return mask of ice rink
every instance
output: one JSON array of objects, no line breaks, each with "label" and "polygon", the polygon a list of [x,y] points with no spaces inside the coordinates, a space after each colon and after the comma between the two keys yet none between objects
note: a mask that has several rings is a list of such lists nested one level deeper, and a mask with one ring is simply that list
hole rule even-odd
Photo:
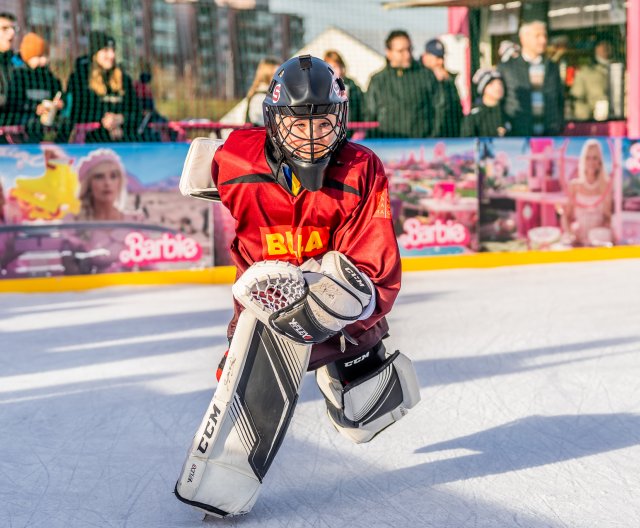
[{"label": "ice rink", "polygon": [[[354,445],[336,433],[325,418],[324,404],[310,374],[305,378],[300,401],[292,425],[252,512],[244,517],[207,521],[204,526],[366,528],[379,527],[490,528],[640,527],[640,261],[619,261],[412,273],[405,274],[402,292],[390,317],[392,335],[386,348],[397,347],[415,360],[423,401],[403,420],[366,445]],[[184,456],[213,392],[215,367],[226,346],[225,330],[231,311],[230,286],[179,286],[151,288],[115,288],[63,294],[0,295],[0,527],[83,528],[95,527],[172,528],[202,526],[202,514],[175,499],[173,490]]]}]

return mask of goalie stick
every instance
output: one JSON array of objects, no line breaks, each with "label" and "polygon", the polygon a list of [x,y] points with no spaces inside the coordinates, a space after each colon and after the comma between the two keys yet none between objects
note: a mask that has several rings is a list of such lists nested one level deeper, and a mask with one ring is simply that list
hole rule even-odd
[{"label": "goalie stick", "polygon": [[234,286],[234,295],[247,309],[240,315],[221,378],[201,424],[196,433],[175,488],[175,493],[178,499],[209,514],[221,517],[246,513],[251,509],[258,496],[261,484],[281,444],[295,408],[302,379],[307,369],[312,346],[298,344],[272,331],[266,323],[269,314],[305,295],[305,285],[302,273],[296,266],[279,263],[265,263],[253,267],[251,273],[245,273]]}]

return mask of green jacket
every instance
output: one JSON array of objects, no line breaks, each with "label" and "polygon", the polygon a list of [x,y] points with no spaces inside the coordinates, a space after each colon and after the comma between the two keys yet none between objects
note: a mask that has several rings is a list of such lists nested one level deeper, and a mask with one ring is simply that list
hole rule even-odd
[{"label": "green jacket", "polygon": [[9,82],[10,82],[12,76],[16,61],[14,52],[10,50],[6,52],[0,52],[0,107],[5,106]]},{"label": "green jacket", "polygon": [[343,79],[347,92],[349,103],[349,122],[360,122],[364,120],[364,94],[360,87],[351,79],[345,76]]},{"label": "green jacket", "polygon": [[433,130],[434,109],[433,105],[436,89],[436,80],[434,74],[415,61],[407,69],[393,68],[388,65],[372,77],[366,95],[366,121],[379,121],[379,129],[372,130],[367,137],[383,137],[416,138],[431,137]]},{"label": "green jacket", "polygon": [[31,120],[39,120],[36,111],[39,104],[44,100],[53,100],[57,92],[62,91],[62,86],[60,82],[47,66],[33,69],[24,63],[14,69],[13,76],[9,84],[7,94],[7,118],[5,124],[10,125],[24,125]]},{"label": "green jacket", "polygon": [[506,120],[500,104],[493,107],[488,107],[483,103],[473,108],[469,114],[463,118],[461,137],[497,137],[504,136],[510,129],[511,125]]},{"label": "green jacket", "polygon": [[449,78],[445,80],[436,82],[437,89],[434,104],[435,115],[434,122],[433,137],[438,137],[451,138],[460,136],[461,123],[463,115],[461,103],[458,91],[455,82],[455,75],[451,73]]}]

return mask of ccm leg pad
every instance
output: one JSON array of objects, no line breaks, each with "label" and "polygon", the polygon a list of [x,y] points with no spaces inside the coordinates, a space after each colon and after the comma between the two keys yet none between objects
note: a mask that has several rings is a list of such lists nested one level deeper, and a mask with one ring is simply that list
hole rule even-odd
[{"label": "ccm leg pad", "polygon": [[348,383],[341,382],[330,364],[316,370],[316,381],[325,398],[329,418],[338,431],[356,443],[368,442],[377,434],[404,416],[410,408],[414,407],[420,400],[419,387],[414,367],[408,357],[397,351],[388,357],[378,368]]},{"label": "ccm leg pad", "polygon": [[246,309],[240,316],[219,383],[206,413],[195,435],[175,488],[176,498],[209,514],[222,517],[247,513],[256,501],[263,480],[280,446],[294,411],[302,378],[307,369],[311,347],[296,344],[272,331]]}]

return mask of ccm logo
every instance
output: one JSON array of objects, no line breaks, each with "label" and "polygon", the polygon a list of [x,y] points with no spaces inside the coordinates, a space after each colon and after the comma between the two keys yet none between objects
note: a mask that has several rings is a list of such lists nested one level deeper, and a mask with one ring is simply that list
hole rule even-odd
[{"label": "ccm logo", "polygon": [[207,449],[209,445],[209,441],[207,439],[211,439],[214,432],[215,427],[217,424],[220,411],[215,404],[211,413],[208,419],[203,435],[200,440],[198,447],[198,451],[205,454]]},{"label": "ccm logo", "polygon": [[350,276],[351,279],[350,282],[353,281],[354,282],[363,289],[368,289],[365,284],[360,275],[360,274],[355,271],[350,267],[344,265],[343,270],[346,274]]},{"label": "ccm logo", "polygon": [[345,367],[349,367],[357,364],[369,357],[370,353],[369,351],[363,355],[354,359],[354,360],[345,363]]},{"label": "ccm logo", "polygon": [[294,319],[293,318],[289,324],[298,335],[307,341],[312,339],[312,336]]}]

